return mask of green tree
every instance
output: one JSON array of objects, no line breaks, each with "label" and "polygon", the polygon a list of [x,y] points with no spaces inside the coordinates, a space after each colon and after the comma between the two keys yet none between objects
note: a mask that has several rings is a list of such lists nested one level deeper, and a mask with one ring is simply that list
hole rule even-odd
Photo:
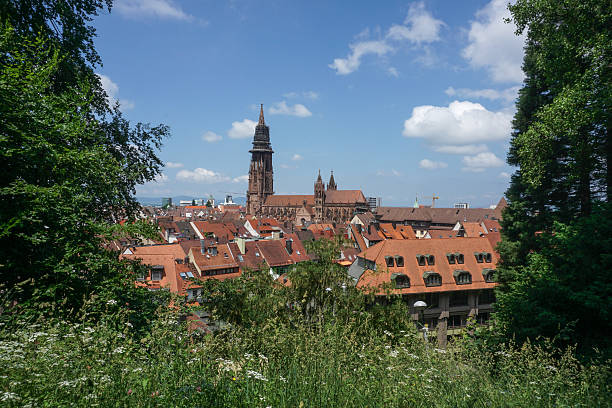
[{"label": "green tree", "polygon": [[44,313],[77,311],[90,296],[126,303],[132,308],[145,307],[146,295],[135,289],[129,271],[139,267],[118,261],[117,254],[103,248],[108,240],[122,234],[152,233],[149,224],[127,222],[125,228],[115,224],[121,219],[133,219],[140,207],[134,197],[135,185],[151,180],[159,173],[162,163],[156,155],[162,140],[168,133],[167,127],[138,124],[132,127],[117,108],[107,107],[105,113],[98,110],[97,82],[90,76],[77,77],[74,84],[59,86],[57,79],[70,57],[64,54],[56,39],[41,36],[32,40],[3,20],[0,35],[0,153],[4,167],[0,177],[0,269],[3,293],[7,291],[19,308]]},{"label": "green tree", "polygon": [[[610,241],[604,238],[612,235],[610,224],[601,221],[610,214],[610,196],[612,192],[609,163],[612,153],[609,135],[610,120],[612,49],[612,16],[610,2],[602,0],[520,0],[509,6],[518,34],[527,32],[523,69],[526,77],[519,94],[508,163],[520,167],[513,176],[507,194],[509,205],[503,215],[503,240],[499,247],[501,256],[498,316],[507,333],[521,340],[545,335],[584,346],[593,345],[599,335],[609,329],[605,322],[594,323],[593,319],[604,319],[609,313],[609,303],[602,301],[601,290],[610,295],[610,272],[602,265],[609,265]],[[589,233],[598,242],[591,247],[598,251],[587,250],[582,241],[589,242]],[[583,277],[588,270],[593,280]]]}]

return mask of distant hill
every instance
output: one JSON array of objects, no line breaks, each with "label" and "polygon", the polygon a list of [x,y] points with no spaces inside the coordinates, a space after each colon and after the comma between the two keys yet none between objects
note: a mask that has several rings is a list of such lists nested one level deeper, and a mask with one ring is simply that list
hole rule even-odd
[{"label": "distant hill", "polygon": [[[144,206],[161,206],[162,201],[162,197],[136,197],[137,201]],[[185,195],[173,197],[172,196],[173,204],[178,205],[181,200],[190,200],[204,198],[206,197],[183,196]],[[246,197],[233,197],[233,201],[238,204],[242,205],[246,205]],[[215,197],[215,204],[221,203],[225,200],[225,196],[220,198]]]}]

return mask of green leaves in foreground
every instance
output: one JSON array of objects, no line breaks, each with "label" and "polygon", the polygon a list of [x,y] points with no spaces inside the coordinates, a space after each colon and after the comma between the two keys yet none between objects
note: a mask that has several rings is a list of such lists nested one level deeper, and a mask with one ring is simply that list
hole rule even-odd
[{"label": "green leaves in foreground", "polygon": [[135,292],[124,264],[119,262],[116,255],[102,247],[111,234],[152,234],[152,229],[148,225],[128,223],[130,227],[115,227],[115,223],[123,218],[134,219],[139,207],[133,196],[137,184],[153,179],[160,170],[161,163],[156,153],[168,131],[165,126],[152,127],[140,124],[132,128],[117,109],[107,116],[98,114],[94,106],[96,84],[84,81],[60,91],[55,88],[54,80],[63,57],[53,41],[40,39],[31,41],[17,36],[10,26],[3,25],[0,30],[0,159],[3,164],[0,181],[0,294],[16,302],[16,310],[26,309],[35,314],[66,314],[80,309],[84,300],[95,294],[125,292],[128,298]]}]

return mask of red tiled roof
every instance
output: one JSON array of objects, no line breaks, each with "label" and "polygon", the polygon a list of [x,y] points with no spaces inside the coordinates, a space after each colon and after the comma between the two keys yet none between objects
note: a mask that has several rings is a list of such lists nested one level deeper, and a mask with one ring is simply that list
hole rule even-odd
[{"label": "red tiled roof", "polygon": [[294,207],[301,207],[305,200],[307,205],[314,206],[314,195],[269,195],[265,201],[264,206]]},{"label": "red tiled roof", "polygon": [[[358,280],[357,287],[364,289],[375,289],[383,283],[390,283],[392,274],[399,273],[407,275],[410,280],[410,288],[393,289],[392,293],[401,294],[439,292],[493,288],[497,284],[485,282],[482,272],[486,268],[494,269],[499,258],[487,237],[446,240],[442,239],[412,240],[386,240],[362,252],[359,256],[376,262],[378,271],[366,270]],[[430,271],[440,274],[442,281],[442,286],[426,287],[423,278],[423,273]],[[456,285],[453,274],[457,270],[470,271],[473,283],[464,285]],[[404,260],[404,267],[386,267],[385,256],[402,256]],[[435,265],[419,266],[416,257],[420,255],[435,255]],[[448,264],[447,253],[460,253],[464,255],[464,264]],[[492,253],[492,263],[477,263],[474,252],[481,252]]]},{"label": "red tiled roof", "polygon": [[429,233],[432,239],[453,238],[457,238],[457,231],[450,229],[433,229],[431,228],[427,230]]},{"label": "red tiled roof", "polygon": [[203,272],[209,270],[213,270],[231,268],[238,268],[238,262],[234,257],[234,255],[231,250],[229,244],[221,244],[211,245],[217,248],[217,255],[207,254],[209,253],[203,254],[199,248],[191,248],[190,251],[191,256],[198,267]]},{"label": "red tiled roof", "polygon": [[360,232],[358,230],[356,225],[351,224],[350,227],[352,238],[355,242],[357,245],[359,250],[362,251],[366,249],[367,249],[364,239]]},{"label": "red tiled roof", "polygon": [[478,237],[485,234],[486,232],[483,228],[481,223],[477,222],[462,222],[461,224],[465,231],[466,235],[466,237]]},{"label": "red tiled roof", "polygon": [[366,199],[361,190],[327,190],[325,194],[325,203],[328,204],[361,203],[366,203]]},{"label": "red tiled roof", "polygon": [[425,207],[421,208],[405,207],[378,207],[376,211],[377,215],[380,216],[381,222],[402,222],[406,220],[417,221],[423,221],[435,223],[453,225],[458,222],[469,221],[480,221],[488,219],[500,219],[500,213],[498,210],[477,208],[459,209],[451,208],[435,208]]},{"label": "red tiled roof", "polygon": [[234,236],[232,230],[236,230],[233,224],[228,223],[228,226],[224,223],[219,222],[201,221],[194,221],[193,223],[200,232],[205,236],[207,233],[212,234],[216,237],[225,241],[233,240]]}]

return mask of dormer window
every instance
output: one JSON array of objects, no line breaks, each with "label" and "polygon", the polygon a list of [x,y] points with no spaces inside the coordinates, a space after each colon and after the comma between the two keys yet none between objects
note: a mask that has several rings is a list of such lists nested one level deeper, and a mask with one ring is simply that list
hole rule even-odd
[{"label": "dormer window", "polygon": [[456,270],[452,272],[455,279],[457,285],[461,285],[470,284],[472,283],[472,278],[471,274],[467,271],[461,270]]},{"label": "dormer window", "polygon": [[425,285],[425,286],[429,287],[436,286],[441,286],[442,284],[442,280],[440,274],[437,273],[432,271],[427,271],[423,273],[423,277]]},{"label": "dormer window", "polygon": [[155,265],[151,267],[151,280],[154,281],[158,281],[162,279],[162,274],[163,276],[164,269],[163,265]]},{"label": "dormer window", "polygon": [[387,268],[388,267],[393,267],[394,265],[394,258],[390,256],[385,256],[385,260]]},{"label": "dormer window", "polygon": [[490,283],[494,283],[495,281],[495,270],[490,268],[484,268],[482,271],[483,276],[485,280],[485,282]]},{"label": "dormer window", "polygon": [[392,273],[391,278],[392,282],[394,282],[395,288],[409,288],[410,286],[410,280],[408,276],[404,274],[396,273]]},{"label": "dormer window", "polygon": [[434,255],[428,255],[427,258],[427,264],[430,265],[435,265],[435,259]]},{"label": "dormer window", "polygon": [[449,264],[455,264],[456,262],[456,258],[454,253],[450,253],[446,254],[448,261]]},{"label": "dormer window", "polygon": [[485,260],[486,263],[491,263],[492,261],[492,254],[490,253],[486,253],[484,254]]},{"label": "dormer window", "polygon": [[404,260],[403,256],[397,256],[396,254],[395,258],[396,266],[399,267],[403,267],[404,265]]},{"label": "dormer window", "polygon": [[426,256],[424,255],[418,254],[416,255],[417,261],[419,266],[425,266],[426,264]]},{"label": "dormer window", "polygon": [[461,253],[454,253],[457,264],[464,264],[464,255]]},{"label": "dormer window", "polygon": [[478,263],[483,263],[484,261],[484,253],[477,253],[475,252],[474,254],[475,258]]}]

